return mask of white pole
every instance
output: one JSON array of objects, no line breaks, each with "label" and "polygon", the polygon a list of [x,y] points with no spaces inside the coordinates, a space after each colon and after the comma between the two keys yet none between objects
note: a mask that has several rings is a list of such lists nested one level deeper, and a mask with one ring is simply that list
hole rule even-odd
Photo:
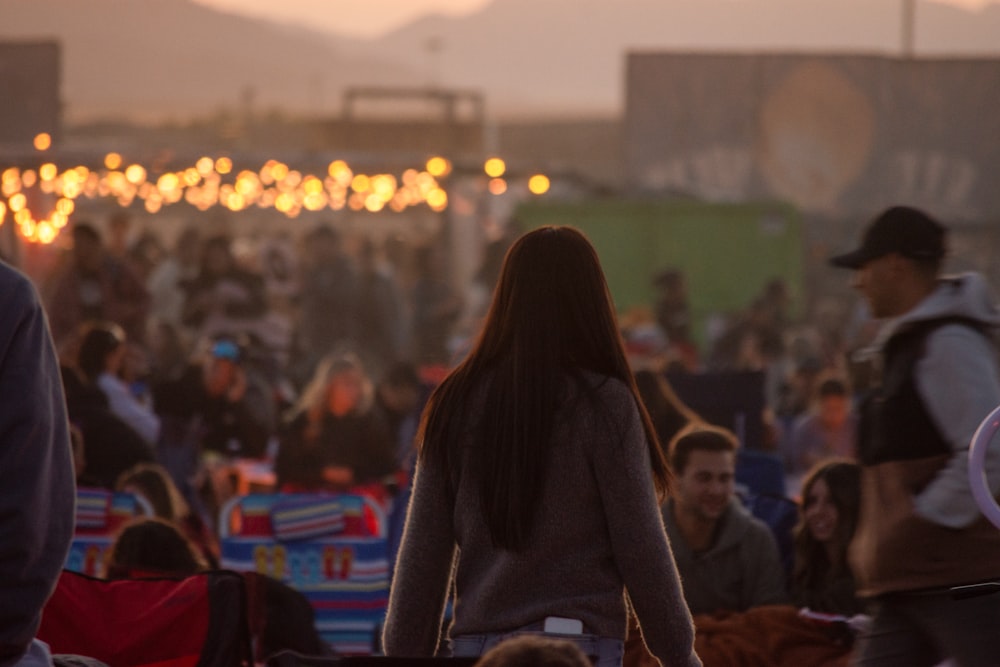
[{"label": "white pole", "polygon": [[916,8],[915,4],[916,0],[902,0],[902,43],[901,48],[903,57],[908,59],[914,57],[915,20]]}]

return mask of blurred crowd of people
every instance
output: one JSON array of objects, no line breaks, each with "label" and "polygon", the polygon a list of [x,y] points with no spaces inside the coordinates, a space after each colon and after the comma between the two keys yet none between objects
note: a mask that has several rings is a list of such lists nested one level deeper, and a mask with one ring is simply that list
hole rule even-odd
[{"label": "blurred crowd of people", "polygon": [[[128,219],[117,215],[105,225],[78,220],[72,228],[72,245],[40,285],[62,369],[79,486],[131,491],[147,498],[157,518],[136,533],[155,544],[168,524],[185,548],[117,547],[106,566],[108,575],[150,570],[186,573],[218,566],[219,548],[215,523],[224,500],[246,490],[301,492],[363,492],[405,508],[416,455],[413,444],[421,412],[432,389],[461,356],[484,316],[507,242],[489,245],[474,283],[465,294],[452,288],[440,247],[399,248],[346,237],[331,225],[318,225],[296,243],[282,236],[260,241],[183,229],[170,249],[147,231],[128,243]],[[760,606],[793,603],[819,613],[852,616],[860,610],[846,556],[858,512],[855,396],[866,377],[848,361],[863,338],[824,323],[795,321],[788,285],[775,278],[742,310],[712,323],[699,345],[683,272],[670,268],[651,278],[658,297],[647,307],[622,314],[619,324],[637,387],[678,484],[662,512],[692,614],[743,613]],[[739,439],[730,429],[711,426],[674,391],[669,380],[680,375],[758,373],[764,398],[762,450],[780,462],[794,509],[788,545],[776,542],[775,528],[751,516],[746,489],[736,487]],[[234,463],[248,459],[263,463],[268,474],[248,482]]]}]

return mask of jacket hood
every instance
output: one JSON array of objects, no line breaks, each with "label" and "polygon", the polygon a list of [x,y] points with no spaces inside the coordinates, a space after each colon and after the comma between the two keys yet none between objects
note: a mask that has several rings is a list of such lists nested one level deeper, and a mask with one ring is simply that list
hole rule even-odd
[{"label": "jacket hood", "polygon": [[972,272],[942,277],[934,291],[913,309],[890,321],[883,327],[873,345],[880,349],[891,336],[911,325],[921,322],[949,317],[962,317],[979,322],[991,328],[1000,328],[1000,310],[991,289],[981,274]]}]

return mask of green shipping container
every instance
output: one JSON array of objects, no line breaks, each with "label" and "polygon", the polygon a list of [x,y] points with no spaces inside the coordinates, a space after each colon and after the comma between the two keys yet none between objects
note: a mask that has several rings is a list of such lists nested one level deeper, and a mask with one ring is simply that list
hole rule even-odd
[{"label": "green shipping container", "polygon": [[784,279],[791,293],[793,315],[801,309],[804,245],[800,215],[790,206],[776,203],[716,204],[693,202],[600,200],[579,202],[530,202],[519,207],[515,218],[524,231],[547,225],[570,225],[584,232],[597,249],[618,311],[622,313],[635,306],[652,305],[656,294],[652,281],[654,275],[667,268],[680,269],[686,276],[696,341],[703,346],[709,318],[744,310],[772,278]]}]

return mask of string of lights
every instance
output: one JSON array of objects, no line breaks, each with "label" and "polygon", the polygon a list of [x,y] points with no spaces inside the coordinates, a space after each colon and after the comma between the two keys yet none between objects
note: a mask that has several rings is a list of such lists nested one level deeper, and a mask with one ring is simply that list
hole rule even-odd
[{"label": "string of lights", "polygon": [[[235,212],[253,207],[271,208],[293,219],[304,211],[343,210],[378,212],[387,209],[400,213],[411,207],[425,205],[435,212],[446,211],[449,201],[443,182],[453,171],[453,164],[446,158],[434,155],[419,169],[410,167],[397,176],[391,173],[359,174],[344,160],[333,160],[322,174],[304,173],[278,160],[268,160],[257,169],[235,169],[232,158],[202,156],[192,165],[155,174],[140,163],[127,163],[120,153],[105,154],[102,168],[92,169],[82,165],[62,169],[53,162],[45,162],[36,169],[0,165],[0,226],[11,217],[21,238],[30,243],[51,244],[68,223],[79,198],[109,198],[126,208],[139,200],[150,214],[182,201],[202,211],[219,205]],[[504,177],[507,167],[502,159],[492,156],[484,164],[490,194],[501,195],[508,189]],[[548,178],[541,173],[528,177],[528,190],[537,196],[546,193],[551,185]],[[51,147],[51,136],[43,133],[34,138],[35,148],[43,153]],[[41,198],[47,201],[48,214],[38,217],[32,210]]]}]

